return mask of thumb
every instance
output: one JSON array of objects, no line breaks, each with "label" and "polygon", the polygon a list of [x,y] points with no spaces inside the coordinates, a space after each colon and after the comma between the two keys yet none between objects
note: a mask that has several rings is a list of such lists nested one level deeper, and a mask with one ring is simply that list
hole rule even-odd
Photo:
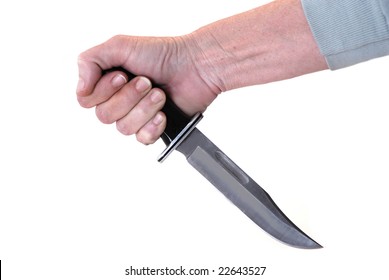
[{"label": "thumb", "polygon": [[76,92],[79,97],[82,97],[90,95],[92,93],[97,82],[100,78],[102,74],[102,70],[99,66],[98,64],[85,60],[83,60],[80,56],[78,60],[79,78]]},{"label": "thumb", "polygon": [[115,36],[106,42],[90,49],[80,54],[78,60],[79,79],[76,92],[79,97],[90,95],[93,91],[97,82],[101,78],[103,70],[106,70],[115,67],[122,66],[125,62],[128,55],[125,47],[126,36]]}]

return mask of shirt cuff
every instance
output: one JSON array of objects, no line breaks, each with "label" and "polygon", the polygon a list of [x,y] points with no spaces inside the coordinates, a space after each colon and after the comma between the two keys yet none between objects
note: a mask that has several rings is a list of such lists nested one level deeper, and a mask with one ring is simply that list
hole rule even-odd
[{"label": "shirt cuff", "polygon": [[302,5],[308,22],[321,53],[325,58],[330,69],[334,70],[342,68],[371,59],[387,55],[389,55],[389,1],[385,0],[367,0],[363,1],[347,0],[301,0]]}]

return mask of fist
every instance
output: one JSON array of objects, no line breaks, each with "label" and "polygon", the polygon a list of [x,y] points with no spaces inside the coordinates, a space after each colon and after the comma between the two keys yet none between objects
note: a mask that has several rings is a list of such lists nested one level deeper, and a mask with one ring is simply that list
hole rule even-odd
[{"label": "fist", "polygon": [[[158,88],[153,88],[150,80],[143,76],[139,76],[132,79],[124,71],[113,71],[104,74],[99,78],[92,92],[86,92],[83,86],[84,81],[80,80],[77,89],[77,95],[78,101],[82,107],[88,108],[95,107],[97,117],[102,123],[109,124],[116,122],[117,129],[124,135],[136,135],[137,140],[144,144],[152,144],[157,140],[164,130],[166,125],[166,116],[161,111],[166,99],[165,92]],[[79,64],[83,63],[82,59]]]}]

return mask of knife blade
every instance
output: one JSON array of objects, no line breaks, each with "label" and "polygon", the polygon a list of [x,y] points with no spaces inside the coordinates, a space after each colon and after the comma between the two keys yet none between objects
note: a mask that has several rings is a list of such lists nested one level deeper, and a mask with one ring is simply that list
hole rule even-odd
[{"label": "knife blade", "polygon": [[[188,116],[167,96],[165,104],[162,110],[165,114],[167,118],[167,122],[166,127],[161,137],[166,146],[165,150],[158,156],[158,161],[162,162],[175,150],[181,152],[186,158],[188,162],[248,217],[256,224],[271,236],[284,243],[293,247],[305,249],[317,249],[323,247],[311,238],[296,226],[281,210],[272,199],[268,193],[263,189],[226,155],[202,133],[195,127],[204,116],[199,112],[192,117]],[[103,71],[103,74],[114,71],[122,71],[126,73],[130,80],[136,76],[120,66]]]},{"label": "knife blade", "polygon": [[226,197],[255,223],[266,232],[278,240],[288,245],[299,248],[306,249],[313,249],[322,248],[322,246],[311,238],[296,226],[280,209],[272,199],[268,193],[263,189],[226,155],[202,133],[195,127],[203,117],[201,113],[196,114],[193,118],[186,116],[168,97],[162,111],[166,114],[167,120],[167,126],[161,137],[166,145],[166,149],[162,152],[158,158],[158,162],[163,162],[172,151],[176,150],[180,152],[186,157],[187,161]]}]

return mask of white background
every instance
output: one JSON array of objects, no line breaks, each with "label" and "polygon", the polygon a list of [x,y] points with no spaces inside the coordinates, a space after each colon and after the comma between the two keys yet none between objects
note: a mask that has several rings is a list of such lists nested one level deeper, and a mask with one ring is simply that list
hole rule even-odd
[{"label": "white background", "polygon": [[160,165],[155,159],[165,146],[161,142],[146,147],[116,131],[114,125],[109,126],[99,123],[92,110],[80,108],[74,95],[78,76],[76,61],[79,53],[117,34],[168,36],[185,34],[215,20],[261,5],[269,1],[170,1],[145,0],[141,1],[31,1],[16,1],[3,1],[0,5],[1,42],[0,47],[0,258],[3,262],[2,272],[4,279],[138,279],[125,276],[124,270],[131,266],[205,268],[215,271],[214,276],[196,278],[215,279],[226,277],[216,275],[219,266],[268,266],[263,279],[347,279],[360,278],[378,279],[387,274],[389,223],[387,217],[389,150],[389,98],[387,82],[389,59],[383,58],[334,72],[326,71],[286,81],[236,90],[221,95],[208,110],[199,128],[263,187],[269,192],[280,207],[297,225],[325,247],[321,250],[309,251],[290,248],[269,237],[230,203],[191,167],[180,154],[175,153]]}]

